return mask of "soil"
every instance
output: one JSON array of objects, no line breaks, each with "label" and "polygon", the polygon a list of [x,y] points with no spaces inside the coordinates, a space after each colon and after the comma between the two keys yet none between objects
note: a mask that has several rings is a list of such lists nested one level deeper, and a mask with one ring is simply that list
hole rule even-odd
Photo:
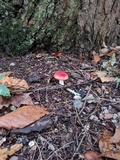
[{"label": "soil", "polygon": [[[28,134],[13,134],[4,129],[0,129],[0,138],[5,137],[7,138],[5,143],[1,144],[5,147],[11,146],[21,140],[24,145],[23,148],[18,152],[14,155],[20,160],[76,160],[83,159],[83,156],[86,151],[89,150],[100,152],[99,147],[99,141],[102,136],[104,131],[107,129],[113,134],[114,134],[115,125],[111,119],[100,119],[100,115],[103,107],[109,108],[110,113],[115,113],[120,111],[120,103],[113,101],[117,98],[120,98],[120,87],[114,82],[102,83],[99,78],[97,79],[90,79],[90,73],[98,70],[102,70],[101,66],[102,62],[94,64],[91,58],[87,53],[81,58],[80,56],[72,54],[64,54],[64,53],[57,57],[53,56],[42,51],[38,51],[40,52],[33,53],[20,57],[10,57],[3,54],[0,55],[1,62],[0,63],[0,72],[8,71],[12,71],[12,76],[23,79],[25,79],[30,86],[30,88],[27,92],[31,93],[31,96],[35,104],[46,107],[49,112],[47,116],[51,118],[53,122],[50,128],[46,129],[41,132],[32,132]],[[65,71],[69,75],[69,79],[65,81],[65,85],[63,86],[59,85],[59,82],[53,78],[54,73],[59,70]],[[75,99],[73,94],[67,91],[67,87],[75,91],[75,92],[80,93],[83,100],[83,107],[79,109],[74,107],[74,103]],[[95,98],[95,102],[88,103],[84,98],[91,93]],[[31,147],[29,144],[30,141],[34,141],[35,145]],[[99,119],[91,118],[93,115]],[[111,158],[102,158],[108,160]]]}]

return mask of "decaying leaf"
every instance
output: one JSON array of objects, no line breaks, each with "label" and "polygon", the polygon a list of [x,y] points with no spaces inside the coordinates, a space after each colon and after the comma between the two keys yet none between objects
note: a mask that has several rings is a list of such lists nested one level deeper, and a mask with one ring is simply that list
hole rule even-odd
[{"label": "decaying leaf", "polygon": [[84,156],[85,160],[102,160],[100,157],[100,153],[94,151],[88,150],[90,151],[86,151],[84,154]]},{"label": "decaying leaf", "polygon": [[1,149],[0,147],[0,160],[6,160],[8,156],[10,156],[14,154],[16,152],[20,150],[23,146],[23,144],[16,144],[10,147],[11,148],[7,148]]},{"label": "decaying leaf", "polygon": [[120,143],[120,129],[118,128],[116,128],[115,133],[113,137],[112,136],[110,140],[111,142],[112,143]]},{"label": "decaying leaf", "polygon": [[62,52],[58,51],[60,52],[56,52],[52,53],[52,56],[57,57],[62,56],[60,55],[64,53]]},{"label": "decaying leaf", "polygon": [[100,59],[99,55],[93,55],[93,59],[95,64],[97,64],[100,60]]},{"label": "decaying leaf", "polygon": [[111,82],[115,81],[115,78],[107,74],[107,72],[103,71],[97,71],[95,72],[101,80],[103,82]]},{"label": "decaying leaf", "polygon": [[29,93],[25,93],[21,94],[16,95],[18,94],[15,95],[11,95],[13,96],[9,98],[7,98],[0,96],[0,109],[2,109],[4,107],[9,107],[10,104],[15,106],[16,107],[20,107],[22,105],[33,105],[33,103],[31,97],[30,98]]},{"label": "decaying leaf", "polygon": [[1,81],[0,79],[0,84],[4,84],[5,85],[11,90],[24,90],[29,89],[29,87],[26,81],[24,80],[19,79],[12,77],[6,77],[8,76],[4,77]]},{"label": "decaying leaf", "polygon": [[120,132],[117,128],[113,137],[110,135],[108,131],[105,131],[102,138],[100,139],[99,144],[99,148],[102,154],[102,157],[106,157],[118,160],[120,159]]},{"label": "decaying leaf", "polygon": [[2,75],[10,76],[9,75],[13,72],[10,71],[6,72],[0,73],[0,77]]},{"label": "decaying leaf", "polygon": [[29,106],[24,106],[12,112],[1,117],[0,118],[0,128],[5,128],[9,130],[12,129],[18,128],[22,128],[34,122],[45,115],[47,112],[46,108],[37,106],[38,105],[31,105]]}]

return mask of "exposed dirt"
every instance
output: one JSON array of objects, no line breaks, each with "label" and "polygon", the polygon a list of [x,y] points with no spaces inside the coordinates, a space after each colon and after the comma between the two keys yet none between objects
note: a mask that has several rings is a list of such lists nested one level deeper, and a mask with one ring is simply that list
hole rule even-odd
[{"label": "exposed dirt", "polygon": [[[114,133],[115,125],[111,120],[112,119],[104,120],[100,119],[99,117],[103,107],[112,108],[108,111],[115,113],[120,111],[120,103],[113,101],[113,99],[120,98],[120,87],[116,86],[116,82],[102,83],[99,79],[95,80],[91,80],[89,77],[89,73],[97,70],[101,70],[101,64],[94,65],[87,55],[83,61],[80,61],[79,56],[75,55],[62,54],[60,57],[55,57],[43,52],[36,52],[38,53],[31,54],[21,57],[8,57],[2,54],[0,56],[1,61],[0,64],[0,72],[8,71],[12,71],[12,76],[26,80],[31,87],[28,92],[30,92],[35,104],[48,108],[49,112],[49,116],[52,118],[53,122],[52,126],[50,128],[39,133],[37,132],[33,132],[26,135],[24,134],[12,134],[7,131],[2,129],[0,130],[1,138],[5,136],[7,137],[7,139],[3,146],[6,147],[18,142],[24,142],[24,147],[20,151],[15,154],[19,160],[77,160],[81,159],[83,153],[88,150],[99,151],[98,143],[105,129],[106,129]],[[82,109],[76,109],[73,104],[74,100],[74,95],[65,89],[69,88],[81,94],[83,99],[87,94],[91,94],[95,97],[96,101],[95,103],[87,103],[84,99]],[[67,72],[69,76],[69,79],[65,81],[65,85],[63,86],[59,85],[58,81],[53,78],[53,74],[59,70]],[[28,146],[30,141],[35,141],[36,144],[32,147]],[[98,120],[90,118],[93,115],[98,118]]]}]

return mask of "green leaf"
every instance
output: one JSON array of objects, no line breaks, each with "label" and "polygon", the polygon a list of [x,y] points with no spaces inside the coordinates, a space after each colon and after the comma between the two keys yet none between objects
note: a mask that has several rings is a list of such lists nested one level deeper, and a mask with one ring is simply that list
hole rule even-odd
[{"label": "green leaf", "polygon": [[0,95],[8,97],[10,96],[10,92],[8,88],[4,85],[0,84]]},{"label": "green leaf", "polygon": [[115,81],[118,83],[120,83],[120,78],[118,77],[116,77]]},{"label": "green leaf", "polygon": [[0,76],[0,80],[1,80],[7,75],[5,74],[1,75]]}]

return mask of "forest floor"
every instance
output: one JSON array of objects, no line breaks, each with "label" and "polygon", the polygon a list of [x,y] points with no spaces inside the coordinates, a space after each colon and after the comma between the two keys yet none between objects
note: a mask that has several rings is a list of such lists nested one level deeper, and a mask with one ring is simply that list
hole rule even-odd
[{"label": "forest floor", "polygon": [[[9,147],[16,143],[20,142],[24,143],[22,149],[7,159],[14,160],[80,160],[78,159],[94,160],[95,158],[90,159],[90,155],[88,153],[88,157],[85,157],[85,153],[89,151],[93,151],[93,153],[101,153],[99,142],[103,135],[106,130],[110,132],[113,137],[115,132],[116,126],[119,122],[118,112],[120,114],[120,84],[113,81],[102,82],[99,76],[96,76],[96,71],[103,71],[102,65],[104,61],[108,61],[110,57],[102,57],[100,61],[96,65],[93,59],[87,53],[81,57],[77,55],[71,54],[51,55],[44,52],[36,52],[20,57],[12,57],[6,56],[2,54],[0,56],[1,61],[0,64],[0,73],[8,71],[13,71],[11,76],[22,79],[25,79],[30,86],[30,89],[26,92],[29,92],[31,97],[35,104],[47,108],[48,112],[47,116],[52,123],[46,128],[45,128],[40,132],[37,131],[28,133],[27,134],[23,133],[7,131],[6,129],[0,129],[0,142],[3,137],[6,137],[6,141],[2,143],[2,147]],[[64,71],[69,74],[69,79],[65,81],[65,85],[63,86],[59,84],[57,80],[53,77],[54,73],[60,70]],[[81,99],[76,100],[73,93],[72,93],[67,90],[68,88],[81,95]],[[0,115],[6,112],[6,109],[8,113],[8,108],[2,108]],[[82,102],[82,106],[79,105],[80,101]],[[105,159],[111,159],[109,158],[102,158]],[[100,158],[96,159],[96,160],[100,160]]]}]

